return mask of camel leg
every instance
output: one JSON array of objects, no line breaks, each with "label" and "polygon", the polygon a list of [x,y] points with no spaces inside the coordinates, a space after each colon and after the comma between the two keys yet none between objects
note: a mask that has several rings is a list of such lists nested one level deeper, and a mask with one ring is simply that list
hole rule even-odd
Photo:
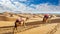
[{"label": "camel leg", "polygon": [[52,21],[49,19],[48,22],[49,23]]},{"label": "camel leg", "polygon": [[17,31],[17,26],[18,24],[19,23],[15,22],[14,30],[15,28]]},{"label": "camel leg", "polygon": [[14,26],[13,30],[13,34],[15,34],[15,30],[17,30],[17,27]]},{"label": "camel leg", "polygon": [[45,18],[43,18],[43,23],[45,23]]},{"label": "camel leg", "polygon": [[24,20],[23,23],[24,28],[26,26]]},{"label": "camel leg", "polygon": [[48,21],[47,17],[46,19],[45,17],[43,20],[44,23],[47,23]]},{"label": "camel leg", "polygon": [[43,18],[43,22],[46,23],[47,23],[47,19],[45,18]]},{"label": "camel leg", "polygon": [[48,21],[48,19],[46,19],[46,24]]}]

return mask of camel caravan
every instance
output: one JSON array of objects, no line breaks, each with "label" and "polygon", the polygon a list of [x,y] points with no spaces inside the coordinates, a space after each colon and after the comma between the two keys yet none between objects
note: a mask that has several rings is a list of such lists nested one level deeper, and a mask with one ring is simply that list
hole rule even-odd
[{"label": "camel caravan", "polygon": [[[29,18],[30,20],[31,14],[30,17],[22,16],[17,14],[6,12],[4,12],[3,15],[4,15],[2,19],[4,19],[6,21],[14,21],[14,25],[15,23],[14,28],[15,29],[17,30],[17,27],[24,26],[25,28],[26,24],[25,25],[26,21],[28,21]],[[43,18],[42,23],[48,23],[51,18],[54,17],[54,15],[51,15],[46,14],[42,15],[36,15],[37,19],[39,17],[42,18]],[[32,16],[35,18],[35,15]],[[55,17],[56,17],[57,16],[55,16]],[[1,19],[0,18],[0,20],[1,20]],[[37,16],[38,16],[38,17],[37,17]]]}]

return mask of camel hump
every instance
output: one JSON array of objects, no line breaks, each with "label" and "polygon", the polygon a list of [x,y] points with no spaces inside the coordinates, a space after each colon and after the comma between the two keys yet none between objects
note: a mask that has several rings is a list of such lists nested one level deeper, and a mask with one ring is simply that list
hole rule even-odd
[{"label": "camel hump", "polygon": [[24,20],[21,18],[16,19],[19,21],[20,21]]}]

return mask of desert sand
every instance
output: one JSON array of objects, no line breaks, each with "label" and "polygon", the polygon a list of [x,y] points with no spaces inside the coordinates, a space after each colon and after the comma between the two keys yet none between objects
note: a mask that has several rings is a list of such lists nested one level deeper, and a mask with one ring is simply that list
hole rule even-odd
[{"label": "desert sand", "polygon": [[[3,12],[5,13],[0,14],[0,34],[55,34],[60,34],[60,17],[55,16],[57,15],[53,15],[53,17],[49,20],[52,22],[48,23],[44,23],[42,22],[43,16],[44,15],[39,14],[41,15],[37,15],[27,14],[13,14],[12,18],[10,15],[12,13],[7,12]],[[15,30],[14,33],[13,32],[14,23],[15,21],[19,16],[28,17],[29,18],[26,22],[25,20],[26,25],[25,29],[24,27],[19,27],[18,30]],[[24,17],[24,19],[25,19],[25,18]]]}]

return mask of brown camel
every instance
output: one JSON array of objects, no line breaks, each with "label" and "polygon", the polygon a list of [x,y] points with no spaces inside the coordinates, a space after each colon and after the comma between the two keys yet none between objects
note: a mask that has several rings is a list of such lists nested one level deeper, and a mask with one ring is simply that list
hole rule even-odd
[{"label": "brown camel", "polygon": [[51,18],[52,18],[52,14],[51,16],[47,18],[43,18],[43,22],[45,23],[49,23]]}]

